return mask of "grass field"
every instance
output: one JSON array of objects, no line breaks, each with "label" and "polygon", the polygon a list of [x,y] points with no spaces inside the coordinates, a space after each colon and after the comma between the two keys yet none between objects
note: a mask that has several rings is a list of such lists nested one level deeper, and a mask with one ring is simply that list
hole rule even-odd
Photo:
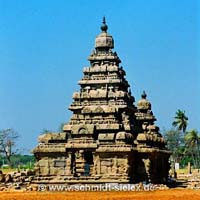
[{"label": "grass field", "polygon": [[195,190],[175,189],[169,189],[171,190],[144,192],[59,192],[61,193],[53,192],[21,192],[23,191],[15,192],[0,192],[0,200],[47,200],[45,199],[52,200],[60,199],[63,200],[76,200],[74,199],[83,200],[131,200],[129,199],[138,200],[154,200],[152,199],[159,200],[199,200],[200,198],[200,192]]},{"label": "grass field", "polygon": [[16,171],[16,169],[7,168],[9,169],[4,168],[0,168],[0,172],[1,171],[5,174]]}]

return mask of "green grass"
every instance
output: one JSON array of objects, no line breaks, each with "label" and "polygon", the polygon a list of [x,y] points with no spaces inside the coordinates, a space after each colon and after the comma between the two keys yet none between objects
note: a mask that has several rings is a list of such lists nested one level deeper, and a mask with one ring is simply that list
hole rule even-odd
[{"label": "green grass", "polygon": [[176,170],[178,174],[187,174],[188,173],[188,169],[186,168],[182,169]]},{"label": "green grass", "polygon": [[16,168],[10,168],[6,169],[2,168],[4,169],[0,168],[1,171],[5,174],[16,171]]}]

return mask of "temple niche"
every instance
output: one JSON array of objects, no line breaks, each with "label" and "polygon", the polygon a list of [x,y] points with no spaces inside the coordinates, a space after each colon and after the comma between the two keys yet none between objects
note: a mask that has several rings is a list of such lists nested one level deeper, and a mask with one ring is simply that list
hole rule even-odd
[{"label": "temple niche", "polygon": [[35,165],[36,176],[34,182],[48,182],[83,183],[104,183],[108,182],[119,183],[135,183],[139,182],[166,183],[168,178],[169,164],[168,159],[171,153],[165,148],[166,144],[158,128],[154,123],[156,120],[151,109],[151,103],[147,100],[147,96],[145,92],[142,93],[141,98],[136,105],[134,105],[135,99],[131,92],[129,84],[125,77],[126,73],[124,69],[120,65],[121,61],[116,52],[113,51],[114,43],[113,37],[106,32],[108,28],[104,17],[101,29],[101,33],[96,37],[95,44],[95,48],[89,57],[90,67],[83,67],[83,78],[79,81],[80,91],[73,93],[73,101],[69,108],[72,112],[71,120],[64,125],[62,133],[49,133],[39,136],[39,143],[33,151],[37,161]]}]

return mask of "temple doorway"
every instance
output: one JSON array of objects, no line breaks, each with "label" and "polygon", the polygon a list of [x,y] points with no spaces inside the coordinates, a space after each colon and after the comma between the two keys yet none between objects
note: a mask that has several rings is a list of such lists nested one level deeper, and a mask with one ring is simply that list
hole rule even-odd
[{"label": "temple doorway", "polygon": [[75,154],[76,153],[72,152],[71,157],[71,167],[70,165],[71,171],[71,175],[72,173],[75,177],[76,174],[75,165]]},{"label": "temple doorway", "polygon": [[84,159],[85,163],[84,168],[84,176],[89,176],[90,174],[90,169],[92,164],[93,166],[93,156],[92,152],[88,151],[85,151],[84,154]]}]

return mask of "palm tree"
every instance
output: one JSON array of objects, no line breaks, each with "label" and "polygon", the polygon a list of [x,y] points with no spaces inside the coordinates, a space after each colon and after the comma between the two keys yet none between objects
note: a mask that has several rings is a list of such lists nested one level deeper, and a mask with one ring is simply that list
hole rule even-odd
[{"label": "palm tree", "polygon": [[185,150],[192,155],[193,160],[195,167],[199,167],[199,157],[200,151],[199,153],[200,143],[200,134],[199,136],[198,131],[193,129],[194,130],[189,131],[185,136],[186,146],[187,149]]},{"label": "palm tree", "polygon": [[185,114],[185,111],[182,111],[178,109],[178,111],[176,113],[175,120],[172,124],[173,126],[178,128],[178,130],[183,131],[184,135],[185,134],[188,123],[188,118]]}]

